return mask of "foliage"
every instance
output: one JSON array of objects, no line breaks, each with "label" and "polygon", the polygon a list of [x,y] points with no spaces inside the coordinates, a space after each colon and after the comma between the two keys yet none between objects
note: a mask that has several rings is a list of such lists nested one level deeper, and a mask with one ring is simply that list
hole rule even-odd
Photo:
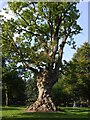
[{"label": "foliage", "polygon": [[[74,36],[75,36],[80,33],[82,29],[81,29],[80,25],[78,25],[77,21],[80,16],[79,10],[77,8],[77,2],[41,2],[29,2],[31,1],[25,2],[17,2],[13,1],[15,2],[8,2],[8,4],[9,10],[5,9],[6,13],[9,14],[9,11],[13,13],[14,17],[10,19],[5,18],[5,16],[1,17],[2,33],[2,39],[3,45],[2,43],[3,53],[3,58],[7,59],[7,60],[10,64],[10,66],[17,67],[18,65],[21,70],[22,68],[21,73],[22,72],[24,68],[24,72],[29,70],[32,71],[35,76],[37,76],[38,80],[37,79],[39,89],[41,85],[44,86],[40,89],[47,89],[48,93],[52,87],[58,80],[59,72],[61,73],[63,71],[61,70],[62,64],[63,50],[66,44],[71,45],[74,50],[75,48],[75,43]],[[51,99],[50,97],[50,102],[48,101],[47,100],[48,106],[51,101]],[[54,106],[49,108],[55,108],[53,103],[52,105]],[[30,89],[31,86],[26,89]],[[44,78],[40,81],[39,79]],[[48,96],[43,94],[43,96]],[[69,93],[67,89],[67,93]]]},{"label": "foliage", "polygon": [[90,88],[89,90],[90,82],[90,78],[89,80],[90,76],[90,54],[89,56],[90,50],[90,45],[88,43],[84,43],[80,48],[79,47],[76,53],[76,55],[75,53],[72,59],[72,62],[78,67],[76,68],[78,81],[77,82],[77,87],[79,90],[81,94],[81,96],[85,98],[90,100],[90,95],[89,94]]},{"label": "foliage", "polygon": [[34,103],[37,97],[38,93],[38,91],[35,77],[30,77],[29,80],[26,81],[26,88],[25,92],[27,97],[26,104],[29,105],[33,103],[33,101]]},{"label": "foliage", "polygon": [[78,48],[76,52],[73,56],[72,60],[70,61],[65,65],[63,66],[67,66],[64,69],[62,76],[60,77],[58,82],[54,85],[53,90],[53,94],[52,92],[54,99],[55,101],[56,99],[57,105],[63,103],[64,103],[66,107],[66,103],[70,102],[73,103],[73,101],[82,101],[80,100],[84,101],[88,99],[89,101],[90,99],[89,91],[90,82],[90,78],[89,80],[90,76],[89,72],[90,64],[89,56],[90,50],[90,45],[88,43],[84,43],[80,48]]},{"label": "foliage", "polygon": [[[52,2],[50,3],[46,2],[42,3],[38,2],[39,3],[29,2],[8,2],[9,7],[10,9],[13,13],[15,17],[10,19],[7,19],[3,18],[2,27],[2,35],[3,47],[3,51],[8,51],[8,53],[4,52],[4,57],[8,56],[8,57],[12,58],[14,63],[22,63],[24,67],[26,67],[34,72],[37,70],[40,70],[48,68],[48,70],[51,65],[54,70],[58,63],[59,63],[59,65],[60,57],[62,58],[62,52],[64,47],[66,43],[73,46],[74,49],[75,45],[75,41],[73,40],[73,36],[78,34],[82,30],[80,26],[77,24],[77,20],[80,16],[79,11],[76,7],[77,3],[70,3],[64,2],[66,3],[58,2]],[[69,41],[65,41],[69,38],[70,38]],[[9,14],[9,12],[6,13]]]},{"label": "foliage", "polygon": [[10,68],[12,67],[15,68],[9,64],[7,64],[11,66],[7,66],[4,58],[3,57],[2,66],[2,96],[3,104],[6,104],[6,91],[7,93],[7,94],[9,105],[11,104],[15,105],[13,104],[26,104],[24,103],[26,98],[25,93],[25,81],[23,80],[22,79],[19,75],[19,72]]}]

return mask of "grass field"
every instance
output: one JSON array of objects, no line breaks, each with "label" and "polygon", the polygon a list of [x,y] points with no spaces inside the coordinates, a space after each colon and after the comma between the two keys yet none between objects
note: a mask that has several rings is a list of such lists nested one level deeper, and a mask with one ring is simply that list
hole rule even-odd
[{"label": "grass field", "polygon": [[29,112],[25,112],[25,107],[15,107],[11,106],[13,107],[3,107],[2,110],[2,120],[51,120],[49,119],[54,120],[68,120],[66,119],[70,120],[74,120],[75,119],[80,120],[84,119],[83,120],[89,119],[88,120],[90,119],[89,116],[90,108],[61,108],[62,110],[61,112],[47,113],[34,112],[34,113]]}]

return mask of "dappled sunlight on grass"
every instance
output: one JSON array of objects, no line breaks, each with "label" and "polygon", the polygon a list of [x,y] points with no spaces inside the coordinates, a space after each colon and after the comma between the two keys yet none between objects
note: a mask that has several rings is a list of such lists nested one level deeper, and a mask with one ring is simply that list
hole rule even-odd
[{"label": "dappled sunlight on grass", "polygon": [[48,119],[52,118],[52,120],[56,120],[57,118],[59,120],[59,118],[63,120],[66,118],[69,119],[67,118],[71,118],[73,120],[73,118],[79,118],[77,119],[81,120],[81,118],[84,118],[84,120],[88,118],[88,111],[90,111],[90,108],[66,108],[62,107],[64,108],[61,107],[61,110],[63,111],[57,112],[26,112],[25,109],[27,108],[23,107],[15,107],[11,106],[13,107],[3,107],[3,112],[2,110],[3,116],[3,120],[22,120],[20,119],[25,120],[29,120],[40,119],[38,120],[43,119],[43,120],[45,119],[50,120]]}]

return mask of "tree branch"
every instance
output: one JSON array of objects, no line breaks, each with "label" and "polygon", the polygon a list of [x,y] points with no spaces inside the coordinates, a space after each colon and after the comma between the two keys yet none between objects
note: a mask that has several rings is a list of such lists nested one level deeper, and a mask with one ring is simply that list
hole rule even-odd
[{"label": "tree branch", "polygon": [[50,29],[51,35],[50,39],[51,41],[51,45],[52,43],[53,31],[52,32],[53,28],[53,21],[51,21],[51,11],[49,11],[49,19],[47,19],[48,25]]},{"label": "tree branch", "polygon": [[[62,19],[62,13],[60,17],[58,15],[55,20],[56,28],[54,35],[54,40],[58,41],[57,42],[57,43],[54,49],[53,50],[53,57],[54,55],[53,59],[52,68],[55,60],[55,57],[58,50],[59,38],[58,34],[59,32],[59,28],[61,23],[64,19],[69,8],[74,4],[76,3],[73,3],[69,5],[67,9],[66,7],[66,10],[64,12],[64,16]],[[64,34],[65,35],[62,41],[61,46],[62,46],[59,51],[58,63],[57,61],[55,69],[57,71],[56,69],[59,69],[60,64],[59,66],[61,59],[62,61],[63,49],[65,45],[66,41],[66,40],[68,36],[66,32],[66,28],[63,29],[65,29]]]},{"label": "tree branch", "polygon": [[65,33],[65,35],[63,39],[61,45],[60,43],[60,48],[59,53],[58,60],[56,64],[54,72],[57,74],[55,74],[56,76],[56,81],[59,73],[60,64],[61,66],[62,64],[62,62],[63,50],[66,43],[66,41],[68,37]]},{"label": "tree branch", "polygon": [[47,34],[38,27],[40,26],[37,26],[36,29],[46,36],[49,37],[49,35]]},{"label": "tree branch", "polygon": [[[25,68],[27,68],[36,73],[38,73],[38,70],[30,66],[26,63],[28,61],[24,59],[23,56],[22,52],[17,46],[15,42],[11,36],[10,36],[8,32],[8,35],[10,39],[9,40],[11,41],[14,47],[20,56],[21,57],[21,61]],[[2,36],[3,39],[7,40],[7,39]],[[14,42],[12,42],[12,41],[13,41]]]},{"label": "tree branch", "polygon": [[[29,27],[30,25],[23,16],[22,17],[19,13],[15,13],[20,16]],[[48,37],[48,36],[45,32],[38,28],[40,27],[38,26],[35,28],[39,30],[37,31],[39,31]]]},{"label": "tree branch", "polygon": [[40,36],[40,34],[35,33],[31,31],[29,31],[25,29],[19,28],[21,29],[15,29],[19,31],[21,31],[19,30],[25,31],[35,36]]},{"label": "tree branch", "polygon": [[15,13],[20,16],[28,26],[30,25],[23,16],[22,17],[19,13]]}]

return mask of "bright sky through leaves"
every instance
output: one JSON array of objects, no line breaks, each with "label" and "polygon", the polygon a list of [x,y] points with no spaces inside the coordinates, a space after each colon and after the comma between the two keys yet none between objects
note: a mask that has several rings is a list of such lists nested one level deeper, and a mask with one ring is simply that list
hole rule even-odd
[{"label": "bright sky through leaves", "polygon": [[[83,29],[83,30],[80,34],[75,37],[76,43],[78,48],[79,46],[80,48],[80,44],[81,46],[84,42],[88,41],[88,1],[90,0],[82,0],[82,2],[78,4],[79,12],[80,10],[81,15],[78,21],[78,22],[81,26]],[[68,62],[70,60],[75,52],[75,50],[71,49],[70,46],[66,46],[66,48],[64,50],[64,54],[63,59],[66,59]],[[2,0],[4,1],[0,1],[0,9],[1,9],[7,5],[6,1],[8,0]]]}]

